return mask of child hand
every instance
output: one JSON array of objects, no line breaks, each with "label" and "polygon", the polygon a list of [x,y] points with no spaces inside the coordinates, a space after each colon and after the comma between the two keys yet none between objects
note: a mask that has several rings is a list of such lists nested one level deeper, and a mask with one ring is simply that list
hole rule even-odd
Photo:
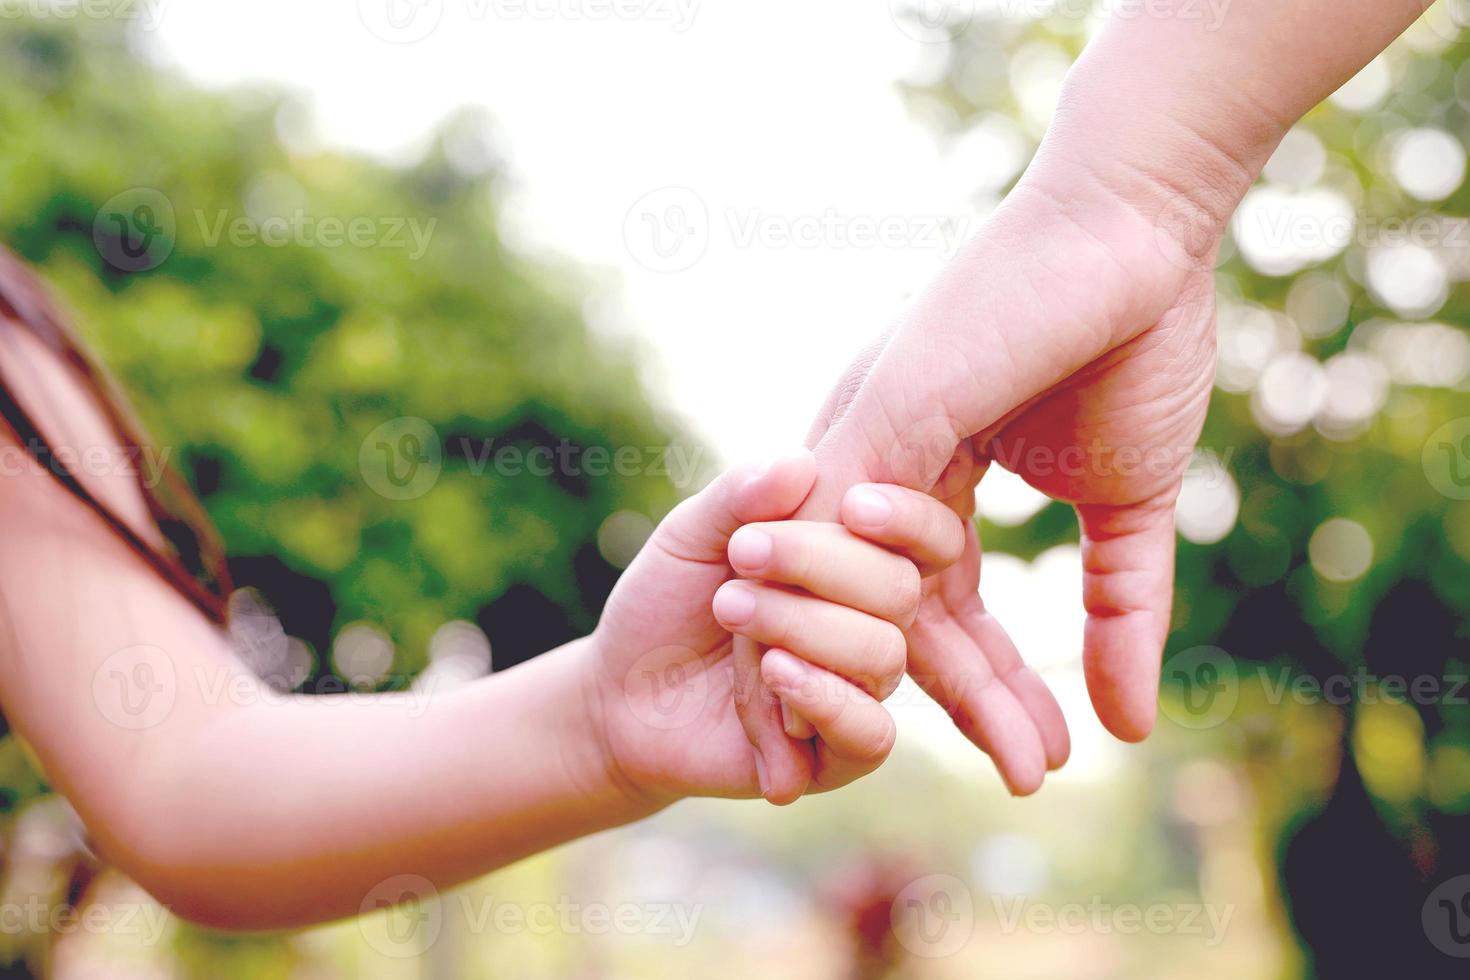
[{"label": "child hand", "polygon": [[[763,681],[757,696],[744,698],[739,707],[754,742],[777,724],[798,743],[816,737],[819,761],[825,748],[821,730],[849,706],[851,684],[880,701],[893,693],[907,665],[905,634],[928,599],[930,576],[949,568],[963,553],[966,529],[949,504],[919,492],[892,485],[868,484],[853,486],[840,503],[841,524],[798,521],[746,525],[733,534],[728,551],[731,566],[744,578],[761,581],[728,583],[717,593],[714,610],[722,625],[741,636],[772,646],[763,656],[757,647],[743,668]],[[887,645],[884,651],[858,650],[852,624],[875,617],[883,621],[868,636]],[[764,614],[740,623],[746,590],[756,590]],[[841,760],[831,760],[816,781],[821,789],[842,772]],[[900,669],[865,672],[864,664],[898,657]],[[779,699],[780,717],[761,718],[773,696]],[[790,654],[791,649],[812,651],[805,661]]]},{"label": "child hand", "polygon": [[[607,761],[629,792],[654,807],[684,796],[765,797],[775,803],[791,802],[812,786],[833,789],[873,770],[886,758],[894,739],[893,721],[878,700],[896,688],[906,665],[902,627],[912,621],[920,599],[920,562],[954,560],[963,546],[962,522],[942,504],[922,494],[883,487],[892,514],[862,539],[839,525],[784,520],[803,503],[815,480],[815,461],[805,450],[759,470],[730,470],[667,517],[617,584],[593,638],[590,709],[599,713]],[[751,713],[781,711],[775,700],[753,700],[761,676],[813,724],[819,736],[813,743],[786,738],[777,725],[755,746],[746,731],[769,732],[771,725],[748,725]],[[733,582],[731,558],[764,582]],[[755,643],[775,646],[762,660]]]}]

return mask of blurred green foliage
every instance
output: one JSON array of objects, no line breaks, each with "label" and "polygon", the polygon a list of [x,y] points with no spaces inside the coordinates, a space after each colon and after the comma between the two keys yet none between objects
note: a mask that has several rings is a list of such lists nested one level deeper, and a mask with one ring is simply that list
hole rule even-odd
[{"label": "blurred green foliage", "polygon": [[[88,18],[38,20],[0,20],[0,239],[45,276],[133,401],[161,456],[186,474],[221,531],[238,578],[265,591],[289,631],[312,641],[315,678],[332,677],[331,638],[348,622],[368,620],[391,634],[396,651],[390,684],[401,684],[424,666],[430,636],[449,619],[475,619],[495,637],[499,626],[516,660],[591,629],[618,570],[598,550],[598,530],[609,515],[624,510],[657,517],[678,498],[651,452],[670,443],[675,429],[646,399],[633,346],[598,337],[585,325],[578,303],[587,286],[570,270],[526,260],[504,247],[496,230],[502,179],[486,119],[468,110],[447,122],[414,164],[398,169],[349,155],[293,149],[288,138],[301,107],[273,91],[204,92],[141,57],[126,23]],[[190,975],[281,976],[292,956],[280,937],[227,939],[184,927],[174,940],[179,969]],[[399,500],[374,464],[373,430],[401,418],[426,420],[443,462],[437,481]],[[503,448],[563,450],[637,448],[639,472],[613,471],[582,456],[544,476],[522,467],[498,473],[492,455]],[[0,778],[9,807],[45,791],[19,742],[7,738]],[[9,937],[0,949],[45,970],[46,936]],[[66,892],[71,871],[46,885]]]},{"label": "blurred green foliage", "polygon": [[[1470,128],[1470,53],[1453,5],[1440,4],[1349,87],[1301,121],[1237,216],[1218,263],[1220,378],[1201,443],[1229,476],[1198,466],[1182,503],[1219,530],[1180,541],[1174,621],[1164,669],[1164,723],[1184,718],[1203,657],[1224,672],[1241,705],[1219,723],[1239,737],[1241,762],[1256,762],[1266,814],[1296,926],[1322,975],[1426,958],[1426,972],[1447,968],[1445,959],[1426,947],[1418,914],[1429,884],[1470,870],[1466,815],[1470,810],[1470,617],[1470,333],[1470,240],[1461,217],[1470,206],[1461,141]],[[982,208],[999,198],[1040,141],[1062,78],[1109,4],[1034,4],[1035,17],[986,16],[978,5],[950,4],[948,24],[937,28],[933,9],[924,28],[944,49],[943,70],[908,87],[911,105],[959,151],[988,162],[1014,155],[1015,168],[981,168],[994,179],[975,194]],[[1068,509],[1054,503],[1021,527],[985,526],[987,548],[1030,556],[1077,535]],[[1341,715],[1337,749],[1315,743],[1320,760],[1294,755],[1302,705]],[[1344,571],[1335,563],[1344,549],[1363,559],[1360,533],[1341,518],[1366,531],[1372,547],[1364,567]],[[1429,696],[1383,693],[1389,677],[1421,679]],[[1347,680],[1347,698],[1320,696],[1333,679]],[[1438,160],[1424,152],[1427,143],[1448,148]],[[1443,182],[1442,192],[1409,189]]]},{"label": "blurred green foliage", "polygon": [[[583,290],[574,272],[529,262],[505,248],[494,231],[501,180],[485,120],[469,112],[449,122],[415,164],[399,170],[350,156],[292,149],[297,106],[278,92],[203,93],[141,58],[126,30],[106,22],[71,26],[6,19],[0,26],[0,236],[58,287],[164,447],[197,486],[237,559],[271,555],[330,598],[329,621],[316,638],[319,659],[337,627],[367,619],[393,633],[402,674],[421,668],[429,635],[449,618],[515,617],[519,601],[493,608],[504,596],[542,596],[567,629],[587,630],[616,571],[598,552],[597,529],[618,509],[656,516],[676,497],[661,474],[500,478],[475,469],[483,446],[666,446],[673,427],[650,407],[638,379],[636,353],[589,334],[574,300]],[[1222,377],[1202,441],[1226,471],[1197,502],[1208,520],[1229,509],[1228,526],[1180,543],[1175,624],[1165,674],[1165,721],[1183,717],[1200,645],[1222,649],[1240,704],[1207,738],[1164,738],[1170,752],[1206,744],[1249,770],[1266,831],[1263,860],[1276,864],[1313,972],[1339,976],[1344,962],[1371,972],[1390,954],[1412,975],[1433,976],[1443,960],[1421,960],[1420,902],[1429,884],[1470,870],[1470,710],[1450,686],[1470,669],[1470,503],[1442,494],[1438,431],[1470,413],[1466,377],[1426,384],[1422,367],[1456,358],[1454,344],[1426,354],[1414,345],[1447,341],[1400,328],[1430,321],[1463,336],[1470,318],[1464,246],[1428,249],[1444,279],[1443,300],[1408,310],[1372,273],[1385,243],[1357,236],[1298,265],[1280,265],[1238,225],[1220,263]],[[1327,190],[1345,201],[1359,229],[1393,219],[1456,216],[1470,208],[1470,188],[1427,202],[1407,193],[1393,175],[1394,142],[1410,131],[1470,132],[1470,80],[1463,38],[1425,26],[1383,58],[1388,83],[1374,100],[1323,105],[1299,129],[1310,137],[1266,184],[1285,194]],[[1051,16],[991,18],[967,11],[942,44],[943,72],[909,90],[914,110],[957,143],[984,129],[991,162],[1009,145],[1016,164],[976,191],[982,207],[998,198],[1043,134],[1056,84],[1085,41],[1088,24],[1070,4]],[[1386,383],[1362,419],[1315,417],[1283,425],[1261,384],[1274,359],[1301,354],[1319,366],[1301,383],[1325,385],[1345,363]],[[444,450],[444,473],[430,492],[402,501],[375,492],[359,452],[378,426],[406,416],[430,422]],[[387,245],[211,240],[220,222],[296,216],[432,228],[425,251]],[[1362,668],[1370,676],[1439,677],[1447,695],[1420,702],[1282,698],[1265,679],[1327,680]],[[987,548],[1030,558],[1077,535],[1071,513],[1053,504],[1019,527],[985,526]],[[190,961],[240,973],[287,956],[274,940],[221,941],[184,929],[179,947]],[[131,262],[129,233],[111,241],[109,217],[161,199],[173,221]],[[1372,556],[1361,575],[1329,576],[1338,518],[1366,531]],[[1157,819],[1167,787],[1135,774],[1128,821]],[[11,741],[0,778],[16,797],[41,790]],[[1071,866],[1124,865],[1123,848],[1082,840]],[[867,810],[818,801],[823,830],[872,822]],[[1178,888],[1176,865],[1158,857],[1142,871]],[[915,777],[915,798],[933,786]]]},{"label": "blurred green foliage", "polygon": [[[421,668],[428,637],[449,618],[471,618],[517,583],[536,590],[579,632],[591,628],[612,572],[595,547],[600,522],[619,509],[658,515],[675,499],[669,480],[655,472],[599,475],[591,465],[546,476],[497,474],[484,455],[506,446],[653,447],[668,444],[670,429],[644,397],[633,350],[598,339],[584,325],[577,303],[584,286],[567,270],[530,263],[506,249],[496,236],[499,172],[485,119],[468,111],[447,123],[416,163],[401,170],[343,154],[293,152],[283,140],[299,107],[271,91],[202,92],[140,58],[127,31],[110,21],[36,23],[8,18],[0,35],[0,237],[54,283],[130,394],[158,444],[198,487],[233,556],[277,555],[293,572],[325,584],[336,607],[334,626],[362,618],[386,627],[397,641],[399,674]],[[433,489],[410,500],[376,494],[358,455],[372,430],[400,416],[427,420],[440,440],[445,468]],[[134,218],[162,229],[143,240]]]}]

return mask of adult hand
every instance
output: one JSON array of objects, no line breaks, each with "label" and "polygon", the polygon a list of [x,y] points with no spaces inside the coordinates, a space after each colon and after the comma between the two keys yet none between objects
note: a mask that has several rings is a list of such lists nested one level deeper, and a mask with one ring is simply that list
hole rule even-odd
[{"label": "adult hand", "polygon": [[[803,451],[764,467],[732,469],[668,515],[621,578],[588,645],[586,715],[596,719],[607,770],[617,776],[634,808],[650,810],[689,795],[736,797],[762,795],[774,803],[789,803],[805,792],[835,789],[875,769],[887,756],[894,739],[894,723],[880,703],[902,680],[905,663],[904,627],[912,622],[920,597],[920,570],[947,566],[959,553],[963,531],[952,513],[928,495],[897,486],[855,488],[843,510],[869,519],[876,508],[887,512],[853,526],[786,519],[805,499],[816,477],[813,454]],[[794,746],[781,731],[780,704],[772,697],[751,698],[767,684],[815,724],[820,740]],[[756,642],[778,645],[763,660],[756,655]],[[752,724],[769,721],[766,738]]]},{"label": "adult hand", "polygon": [[[973,514],[975,487],[992,461],[1015,472],[1045,494],[1075,505],[1081,528],[1086,626],[1083,655],[1089,692],[1103,725],[1123,740],[1142,740],[1154,722],[1160,656],[1169,621],[1174,547],[1173,505],[1204,418],[1214,365],[1212,260],[1223,221],[1186,198],[1130,196],[1121,189],[1134,184],[1075,168],[1049,170],[1044,160],[885,340],[860,357],[828,400],[810,440],[819,461],[818,485],[797,517],[835,520],[842,491],[858,481],[886,481],[934,493],[967,518]],[[979,591],[982,550],[972,524],[963,560],[926,582],[920,614],[909,632],[909,673],[949,712],[966,736],[991,756],[1012,793],[1029,794],[1069,755],[1068,733],[1058,704],[984,605]]]},{"label": "adult hand", "polygon": [[[860,358],[831,397],[812,436],[820,468],[817,487],[797,516],[833,520],[843,488],[862,481],[891,482],[929,491],[967,513],[978,478],[993,459],[1042,491],[1076,506],[1081,526],[1086,623],[1083,657],[1091,698],[1104,725],[1121,739],[1141,740],[1153,727],[1159,660],[1172,598],[1173,503],[1204,416],[1213,366],[1213,262],[1224,225],[1290,125],[1355,73],[1426,9],[1425,0],[1237,0],[1217,22],[1181,15],[1111,18],[1069,75],[1043,149],[1000,211],[923,295],[891,335]],[[1060,711],[978,598],[980,547],[972,537],[965,560],[929,583],[917,624],[909,633],[909,667],[973,741],[994,757],[1012,792],[1031,793],[1068,752]]]}]

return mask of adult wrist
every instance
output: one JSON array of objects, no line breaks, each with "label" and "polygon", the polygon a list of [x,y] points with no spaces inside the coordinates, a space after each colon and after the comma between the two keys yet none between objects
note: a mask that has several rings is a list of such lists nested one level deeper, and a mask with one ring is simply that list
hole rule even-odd
[{"label": "adult wrist", "polygon": [[[1111,65],[1112,54],[1106,49],[1084,55],[1069,75],[1046,139],[1022,182],[1050,193],[1088,200],[1093,210],[1103,210],[1109,202],[1140,215],[1160,238],[1171,243],[1193,260],[1212,259],[1214,251],[1237,207],[1287,130],[1289,124],[1242,107],[1194,106],[1191,97],[1178,91],[1160,95],[1158,81]],[[1211,101],[1203,92],[1196,98]]]}]

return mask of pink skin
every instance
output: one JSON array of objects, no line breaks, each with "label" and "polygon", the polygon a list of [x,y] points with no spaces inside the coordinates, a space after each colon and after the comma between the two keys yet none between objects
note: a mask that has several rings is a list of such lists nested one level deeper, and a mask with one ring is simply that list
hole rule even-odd
[{"label": "pink skin", "polygon": [[[817,471],[812,455],[802,450],[752,477],[747,470],[729,473],[667,518],[619,582],[592,639],[601,654],[595,696],[611,766],[637,796],[657,806],[686,795],[763,796],[775,803],[789,802],[808,790],[837,788],[877,767],[887,755],[894,737],[893,721],[874,697],[890,694],[904,672],[904,641],[900,626],[911,623],[919,596],[919,574],[910,554],[925,562],[953,560],[963,531],[948,509],[926,496],[893,487],[891,519],[858,535],[830,524],[783,520],[805,501]],[[769,698],[736,706],[739,693],[756,691],[764,675],[824,733],[816,744],[793,750],[780,730],[780,704]],[[752,740],[748,720],[755,714],[775,724],[766,741]],[[786,648],[758,660],[754,637]],[[686,718],[680,698],[698,702]]]},{"label": "pink skin", "polygon": [[[1223,224],[1287,127],[1367,62],[1424,9],[1421,0],[1233,0],[1222,23],[1153,15],[1111,21],[1072,72],[1048,142],[1003,209],[834,391],[811,436],[816,458],[792,457],[755,480],[727,478],[672,514],[618,585],[596,633],[522,666],[425,699],[271,697],[204,618],[43,473],[0,479],[0,569],[0,702],[110,859],[183,915],[226,927],[281,927],[357,912],[381,883],[409,871],[443,888],[555,844],[637,819],[684,794],[755,795],[780,803],[857,778],[881,763],[893,741],[892,719],[877,701],[906,665],[995,761],[1012,792],[1032,792],[1069,751],[1061,712],[980,600],[980,542],[955,519],[973,513],[975,488],[992,459],[1078,509],[1083,535],[1086,675],[1098,716],[1119,738],[1139,740],[1152,728],[1158,661],[1171,604],[1172,510],[1186,451],[1197,438],[1211,379],[1210,265]],[[83,448],[110,444],[93,405],[41,350],[0,351],[22,396],[48,407],[57,440]],[[177,681],[158,719],[141,728],[115,709],[140,649]],[[135,486],[103,476],[96,492],[131,520],[143,520]],[[789,739],[770,688],[816,729],[813,740]],[[686,716],[650,678],[704,694]],[[782,533],[824,559],[783,565]],[[762,522],[774,549],[730,538],[747,522]],[[1034,449],[1078,451],[1085,464],[1043,466]],[[1162,465],[1122,467],[1124,453],[1162,450]],[[807,645],[760,655],[756,645],[784,635]],[[915,599],[913,574],[930,572]]]},{"label": "pink skin", "polygon": [[[1144,739],[1154,724],[1160,656],[1169,625],[1174,553],[1173,504],[1202,424],[1213,376],[1213,261],[1226,221],[1290,124],[1357,71],[1424,10],[1423,0],[1236,0],[1219,23],[1162,15],[1116,18],[1095,38],[1071,74],[1043,149],[998,213],[881,340],[860,356],[830,396],[809,439],[820,463],[817,486],[798,518],[836,520],[844,490],[870,479],[933,492],[968,516],[982,472],[995,460],[1045,493],[1075,506],[1081,531],[1086,621],[1082,657],[1093,706],[1106,729],[1127,742]],[[986,609],[978,592],[981,554],[973,534],[962,562],[928,581],[916,626],[909,631],[909,671],[948,709],[967,736],[991,756],[1012,793],[1032,793],[1069,752],[1065,725],[1055,702]]]}]

